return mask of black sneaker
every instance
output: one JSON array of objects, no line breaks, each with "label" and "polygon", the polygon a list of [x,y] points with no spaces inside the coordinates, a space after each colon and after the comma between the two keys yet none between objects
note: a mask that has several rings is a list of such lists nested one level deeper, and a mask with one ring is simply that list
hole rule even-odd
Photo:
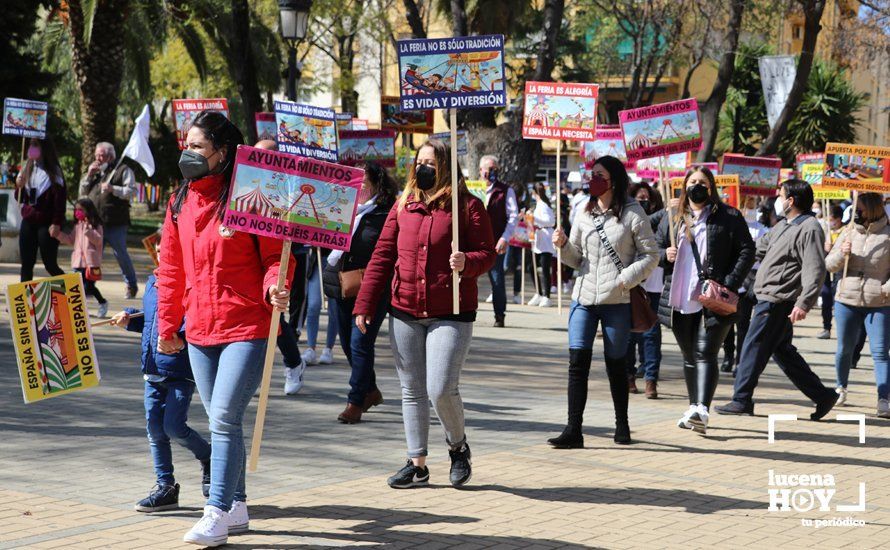
[{"label": "black sneaker", "polygon": [[811,420],[818,421],[822,419],[835,405],[839,399],[840,395],[834,391],[829,390],[830,394],[821,403],[817,404],[815,412],[810,415]]},{"label": "black sneaker", "polygon": [[180,487],[178,483],[174,485],[156,485],[153,489],[149,496],[137,503],[134,508],[136,511],[149,513],[175,509],[179,508],[178,502],[178,498]]},{"label": "black sneaker", "polygon": [[210,468],[211,464],[210,460],[201,462],[202,468],[202,493],[205,498],[209,498],[210,485],[211,479]]},{"label": "black sneaker", "polygon": [[747,404],[736,401],[731,401],[725,405],[715,407],[716,412],[723,415],[754,415],[754,406],[753,402]]},{"label": "black sneaker", "polygon": [[449,454],[451,459],[450,480],[453,487],[460,487],[469,481],[472,473],[471,462],[471,453],[468,444],[464,443],[461,449],[457,450],[449,450]]},{"label": "black sneaker", "polygon": [[416,487],[427,486],[429,479],[429,469],[425,466],[422,468],[415,466],[411,460],[409,459],[404,467],[386,481],[391,488],[404,489]]},{"label": "black sneaker", "polygon": [[135,299],[138,292],[138,287],[134,285],[135,286],[128,286],[126,292],[126,296],[125,294],[126,299]]}]

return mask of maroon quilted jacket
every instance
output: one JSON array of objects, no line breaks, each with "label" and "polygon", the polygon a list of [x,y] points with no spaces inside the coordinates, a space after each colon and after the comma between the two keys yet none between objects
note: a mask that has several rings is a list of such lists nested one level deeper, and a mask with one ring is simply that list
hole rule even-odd
[{"label": "maroon quilted jacket", "polygon": [[[390,211],[370,262],[365,270],[360,291],[353,311],[355,315],[373,315],[387,285],[391,285],[393,307],[419,318],[436,317],[452,314],[452,272],[449,266],[449,257],[451,253],[451,209],[433,208],[423,203],[410,200],[400,212],[397,203]],[[466,264],[461,276],[459,295],[460,312],[476,311],[478,304],[477,278],[491,269],[496,257],[494,240],[488,215],[481,201],[471,195],[466,194],[461,197],[463,212],[459,220],[459,249],[466,254]]]}]

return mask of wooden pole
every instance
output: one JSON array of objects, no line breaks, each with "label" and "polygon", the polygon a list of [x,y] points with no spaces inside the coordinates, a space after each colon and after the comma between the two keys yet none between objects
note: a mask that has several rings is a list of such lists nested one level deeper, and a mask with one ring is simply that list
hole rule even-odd
[{"label": "wooden pole", "polygon": [[659,173],[660,185],[664,193],[669,222],[669,232],[671,247],[676,247],[676,240],[674,219],[673,210],[671,206],[671,202],[673,196],[669,181],[665,178],[664,161],[664,156],[659,157]]},{"label": "wooden pole", "polygon": [[321,248],[317,246],[317,257],[319,284],[319,288],[321,299],[321,307],[327,311],[327,305],[324,293],[322,281],[322,255]]},{"label": "wooden pole", "polygon": [[[561,230],[561,158],[561,140],[557,140],[556,161],[556,228]],[[562,273],[561,248],[557,248],[557,294],[558,314],[562,315]]]},{"label": "wooden pole", "polygon": [[[112,323],[113,319],[108,319],[104,320],[95,322],[91,322],[91,328],[108,325]],[[130,320],[131,319],[143,317],[145,313],[134,313],[129,316]]]},{"label": "wooden pole", "polygon": [[[450,123],[451,173],[452,241],[452,251],[455,252],[459,251],[459,202],[457,148],[457,110],[454,108],[449,109]],[[457,270],[453,270],[452,275],[453,299],[453,314],[460,314],[459,295],[460,274]]]},{"label": "wooden pole", "polygon": [[525,273],[526,267],[525,252],[526,248],[519,248],[521,256],[521,281],[520,300],[523,305],[525,302]]},{"label": "wooden pole", "polygon": [[[853,190],[853,201],[851,209],[850,219],[846,230],[846,234],[845,238],[849,239],[853,231],[854,220],[858,203],[858,191]],[[848,272],[850,255],[845,255],[843,277],[839,284],[839,290],[843,290],[845,282]]]},{"label": "wooden pole", "polygon": [[533,272],[533,278],[535,285],[536,295],[540,297],[544,295],[541,292],[540,286],[540,282],[537,276],[537,267],[535,253],[531,249],[531,253]]},{"label": "wooden pole", "polygon": [[[268,339],[260,388],[260,396],[258,404],[248,464],[248,472],[256,472],[259,457],[272,374],[278,333],[282,312],[273,310]],[[285,288],[292,241],[283,240],[280,264],[276,286],[279,290]]]}]

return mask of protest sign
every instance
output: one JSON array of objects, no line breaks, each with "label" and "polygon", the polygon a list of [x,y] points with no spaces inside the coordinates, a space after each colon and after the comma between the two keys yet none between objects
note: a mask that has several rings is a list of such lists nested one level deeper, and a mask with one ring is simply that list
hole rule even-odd
[{"label": "protest sign", "polygon": [[395,167],[395,133],[391,130],[345,131],[340,130],[339,135],[340,144],[339,149],[340,163],[352,166],[367,161],[372,161],[384,166]]},{"label": "protest sign", "polygon": [[624,162],[628,170],[633,170],[635,163],[629,162],[628,163],[623,136],[619,125],[598,125],[596,128],[593,141],[584,141],[580,143],[580,154],[582,159],[592,161],[602,156],[612,156]]},{"label": "protest sign", "polygon": [[756,195],[771,196],[775,195],[778,189],[781,166],[781,159],[777,158],[753,157],[747,157],[743,155],[727,153],[723,157],[723,162],[721,168],[721,174],[725,175],[738,174],[740,183],[741,193],[747,195]]},{"label": "protest sign", "polygon": [[217,98],[215,99],[174,99],[172,102],[172,109],[177,139],[180,149],[186,149],[186,140],[187,134],[195,117],[202,111],[206,110],[218,112],[228,117],[228,112],[227,99],[223,98]]},{"label": "protest sign", "polygon": [[813,186],[814,199],[819,200],[851,200],[851,192],[847,190],[827,187],[821,185]]},{"label": "protest sign", "polygon": [[356,207],[356,200],[363,178],[363,170],[304,157],[300,158],[285,153],[259,149],[247,146],[239,146],[230,191],[230,200],[224,224],[231,229],[333,249],[348,250],[351,238],[351,226]]},{"label": "protest sign", "polygon": [[436,39],[419,39],[399,40],[397,45],[400,80],[400,106],[403,111],[415,110],[485,108],[505,106],[507,102],[504,69],[504,37],[500,35],[489,35]]},{"label": "protest sign", "polygon": [[255,123],[258,140],[266,140],[277,141],[277,126],[274,112],[261,112],[255,114]]},{"label": "protest sign", "polygon": [[[456,148],[458,156],[462,156],[466,155],[468,151],[467,138],[467,132],[464,130],[457,130],[457,144]],[[430,138],[440,140],[444,142],[449,149],[451,136],[450,132],[442,132],[440,133],[431,134]]]},{"label": "protest sign", "polygon": [[9,285],[6,292],[14,346],[21,380],[24,402],[29,403],[99,385],[100,379],[81,274],[75,273]]},{"label": "protest sign", "polygon": [[827,143],[825,150],[825,161],[822,185],[831,188],[863,192],[890,193],[890,147],[867,146],[847,144]]},{"label": "protest sign", "polygon": [[466,180],[465,182],[469,192],[478,198],[487,206],[487,188],[489,184],[486,180]]},{"label": "protest sign", "polygon": [[[824,163],[824,153],[803,153],[796,156],[795,169],[798,177],[802,177],[803,169],[803,165],[813,164],[817,164],[821,167]],[[820,180],[821,182],[821,175]]]},{"label": "protest sign", "polygon": [[547,139],[593,141],[595,136],[598,85],[589,84],[543,82],[528,81],[525,85],[524,106],[524,114],[522,130],[523,137],[527,139]]},{"label": "protest sign", "polygon": [[794,56],[786,55],[779,56],[766,56],[759,58],[759,70],[762,84],[769,128],[773,128],[785,105],[796,75],[796,64]]},{"label": "protest sign", "polygon": [[511,246],[522,248],[531,248],[531,243],[529,235],[528,226],[524,220],[520,219],[519,220],[509,242],[510,247]]},{"label": "protest sign", "polygon": [[338,130],[352,130],[352,121],[354,117],[354,114],[349,112],[343,112],[339,113],[335,113],[335,118],[337,125]]},{"label": "protest sign", "polygon": [[400,109],[399,102],[399,98],[395,96],[381,96],[381,128],[393,130],[397,132],[408,133],[416,133],[429,134],[433,132],[434,123],[432,110],[424,111],[404,111]]},{"label": "protest sign", "polygon": [[48,103],[7,97],[4,101],[4,106],[2,130],[2,134],[30,138],[45,139],[48,109]]},{"label": "protest sign", "polygon": [[161,237],[161,232],[159,230],[142,239],[142,243],[145,249],[149,254],[155,266],[159,266],[159,261],[158,246],[160,245]]},{"label": "protest sign", "polygon": [[277,128],[277,138],[279,151],[306,157],[333,162],[338,160],[338,138],[334,110],[286,101],[276,100],[274,104]]},{"label": "protest sign", "polygon": [[628,160],[632,161],[698,150],[702,143],[698,114],[698,105],[694,98],[623,111],[619,111],[619,119],[626,147]]},{"label": "protest sign", "polygon": [[715,162],[697,162],[693,161],[693,156],[691,152],[687,152],[687,160],[686,169],[689,170],[700,167],[709,169],[714,176],[719,175],[719,163]]},{"label": "protest sign", "polygon": [[634,170],[637,176],[644,178],[659,178],[659,165],[661,164],[665,173],[664,177],[668,178],[685,176],[687,156],[686,153],[677,153],[661,158],[647,158],[636,161]]}]

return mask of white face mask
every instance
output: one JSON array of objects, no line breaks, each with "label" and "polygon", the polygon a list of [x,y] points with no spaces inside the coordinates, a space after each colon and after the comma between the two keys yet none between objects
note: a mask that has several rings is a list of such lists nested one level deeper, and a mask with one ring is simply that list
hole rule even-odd
[{"label": "white face mask", "polygon": [[775,212],[778,217],[785,217],[785,199],[780,196],[776,200],[774,205],[775,207]]}]

